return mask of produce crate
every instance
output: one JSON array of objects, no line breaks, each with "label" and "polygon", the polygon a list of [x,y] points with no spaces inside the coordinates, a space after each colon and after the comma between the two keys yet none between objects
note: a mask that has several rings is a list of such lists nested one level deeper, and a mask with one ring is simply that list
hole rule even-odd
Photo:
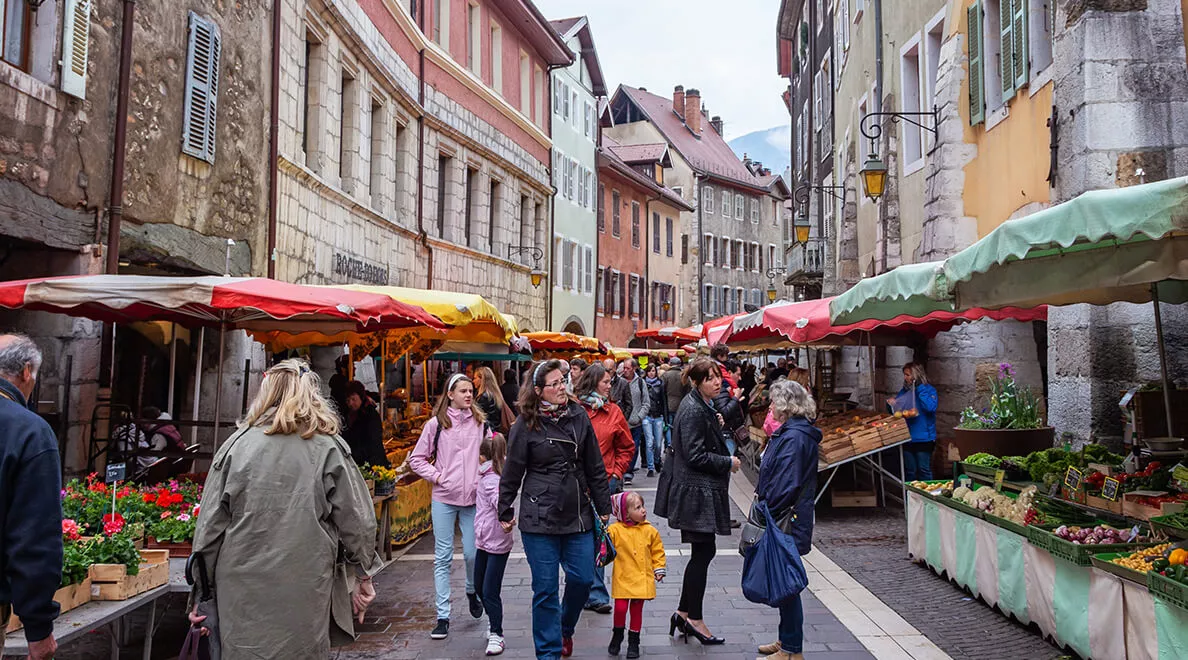
[{"label": "produce crate", "polygon": [[1154,571],[1149,571],[1146,576],[1148,588],[1150,592],[1166,602],[1170,603],[1184,610],[1188,610],[1188,586],[1166,577]]},{"label": "produce crate", "polygon": [[938,497],[934,500],[941,504],[976,518],[983,519],[985,514],[979,509],[970,506],[952,497]]},{"label": "produce crate", "polygon": [[831,502],[833,507],[840,508],[865,507],[872,507],[877,506],[877,493],[874,491],[844,491],[832,490],[831,495]]},{"label": "produce crate", "polygon": [[984,519],[988,522],[1026,538],[1028,537],[1028,526],[1023,525],[989,513],[984,513]]},{"label": "produce crate", "polygon": [[970,464],[969,463],[961,462],[958,468],[968,474],[975,474],[985,476],[993,479],[998,469]]},{"label": "produce crate", "polygon": [[1184,502],[1163,502],[1160,507],[1148,506],[1137,501],[1138,496],[1133,493],[1123,494],[1123,515],[1140,520],[1149,520],[1153,517],[1162,516],[1178,513],[1184,510],[1186,506]]},{"label": "produce crate", "polygon": [[1114,563],[1111,561],[1114,559],[1127,556],[1132,553],[1126,553],[1102,553],[1096,554],[1091,557],[1091,565],[1099,569],[1110,573],[1127,580],[1143,585],[1147,585],[1147,575]]},{"label": "produce crate", "polygon": [[1027,537],[1030,543],[1042,549],[1046,550],[1054,556],[1064,559],[1078,566],[1090,566],[1092,554],[1129,552],[1146,547],[1150,547],[1154,543],[1111,544],[1093,545],[1087,544],[1079,545],[1060,538],[1050,531],[1034,526],[1028,526]]},{"label": "produce crate", "polygon": [[90,567],[91,599],[101,601],[114,601],[125,600],[141,593],[166,584],[169,579],[169,550],[140,550],[141,560],[138,575],[129,576],[125,566],[121,564],[95,564]]},{"label": "produce crate", "polygon": [[892,445],[910,439],[910,433],[906,421],[900,418],[890,421],[879,427],[879,430],[882,440],[884,446]]},{"label": "produce crate", "polygon": [[[89,576],[80,583],[60,588],[54,593],[53,600],[58,603],[62,614],[88,603],[92,600],[92,582]],[[10,618],[5,634],[19,630],[24,626],[15,612]]]},{"label": "produce crate", "polygon": [[1171,516],[1155,516],[1149,520],[1153,529],[1160,531],[1172,538],[1188,539],[1188,529],[1170,524],[1166,521],[1171,520]]},{"label": "produce crate", "polygon": [[1122,515],[1122,501],[1112,501],[1087,493],[1084,505],[1112,513],[1116,515]]},{"label": "produce crate", "polygon": [[863,454],[883,447],[883,440],[878,428],[873,427],[869,427],[849,433],[853,447],[854,455]]},{"label": "produce crate", "polygon": [[[928,499],[933,500],[940,499],[940,497],[934,495],[930,492],[910,485],[906,485],[907,489],[916,493]],[[930,484],[940,486],[947,484],[951,484],[951,480],[933,480],[933,481],[926,482]],[[952,498],[944,498],[948,500]]]}]

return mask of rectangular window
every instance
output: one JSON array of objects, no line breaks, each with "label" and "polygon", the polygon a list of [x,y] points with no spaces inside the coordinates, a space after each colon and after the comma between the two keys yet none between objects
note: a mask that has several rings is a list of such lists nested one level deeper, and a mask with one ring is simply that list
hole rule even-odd
[{"label": "rectangular window", "polygon": [[660,216],[658,212],[653,212],[652,219],[652,251],[656,254],[660,254],[661,250],[661,233]]},{"label": "rectangular window", "polygon": [[724,268],[729,269],[731,266],[731,257],[730,253],[731,249],[731,240],[727,237],[720,237],[719,244],[719,258],[720,262],[718,265]]},{"label": "rectangular window", "polygon": [[575,128],[577,128],[581,117],[581,113],[579,109],[579,98],[577,90],[573,89],[571,93],[572,121],[571,125]]},{"label": "rectangular window", "polygon": [[757,272],[762,270],[761,262],[762,254],[761,248],[757,242],[753,242],[751,245],[752,260],[751,262],[753,271]]},{"label": "rectangular window", "polygon": [[593,110],[591,105],[587,103],[584,106],[584,115],[583,124],[584,136],[588,138],[592,137],[592,129],[593,123],[592,118],[593,114]]},{"label": "rectangular window", "polygon": [[738,270],[745,270],[745,256],[746,248],[745,243],[741,240],[736,240],[734,244],[735,254],[735,265]]},{"label": "rectangular window", "polygon": [[544,81],[545,79],[543,71],[540,66],[534,66],[534,93],[535,97],[534,110],[534,120],[539,127],[544,125],[543,109],[544,107]]},{"label": "rectangular window", "polygon": [[616,311],[616,316],[621,318],[625,316],[628,310],[627,301],[627,289],[624,274],[616,272],[616,279],[617,295],[618,301]]},{"label": "rectangular window", "polygon": [[981,0],[983,9],[981,13],[982,33],[981,54],[983,75],[981,87],[984,93],[985,112],[992,112],[1004,105],[1006,98],[1013,94],[1013,80],[1008,77],[1004,79],[1004,70],[1013,76],[1013,67],[1011,63],[1010,22],[1003,23],[1003,18],[1010,15],[1010,0]]},{"label": "rectangular window", "polygon": [[765,272],[763,256],[763,251],[760,246],[758,249],[758,272]]},{"label": "rectangular window", "polygon": [[466,171],[466,182],[464,216],[464,235],[465,245],[469,247],[472,246],[474,212],[478,196],[477,189],[479,179],[478,170],[468,167]]},{"label": "rectangular window", "polygon": [[467,18],[468,48],[468,67],[477,77],[482,78],[481,61],[481,17],[479,4],[471,4],[468,8]]},{"label": "rectangular window", "polygon": [[640,206],[638,202],[632,201],[631,234],[631,240],[633,248],[640,248],[640,238],[641,229]]},{"label": "rectangular window", "polygon": [[1027,32],[1028,36],[1029,68],[1033,80],[1039,74],[1045,71],[1053,60],[1052,45],[1053,33],[1053,27],[1055,23],[1055,0],[1023,0],[1023,5],[1019,8],[1027,12],[1026,17]]},{"label": "rectangular window", "polygon": [[596,298],[596,313],[601,316],[605,313],[606,293],[605,289],[606,285],[605,270],[602,266],[597,267]]},{"label": "rectangular window", "polygon": [[450,5],[452,0],[436,0],[433,31],[433,41],[449,52],[449,43]]},{"label": "rectangular window", "polygon": [[759,224],[760,220],[760,206],[761,202],[759,198],[755,198],[751,200],[751,220],[752,224]]},{"label": "rectangular window", "polygon": [[568,198],[577,202],[578,198],[578,178],[579,180],[578,164],[576,160],[569,160],[567,164],[568,170]]},{"label": "rectangular window", "polygon": [[589,294],[593,292],[594,282],[593,283],[594,263],[594,254],[593,247],[586,244],[583,248],[583,277],[584,283],[582,289],[583,293]]},{"label": "rectangular window", "polygon": [[562,115],[565,121],[569,122],[571,115],[570,94],[568,85],[563,83],[562,88]]},{"label": "rectangular window", "polygon": [[689,263],[689,245],[688,234],[681,234],[681,264],[684,265]]},{"label": "rectangular window", "polygon": [[708,214],[712,214],[715,212],[714,205],[715,202],[714,189],[707,186],[702,189],[703,202],[705,206],[705,212]]},{"label": "rectangular window", "polygon": [[712,306],[713,292],[714,291],[713,286],[709,284],[705,284],[702,293],[702,306],[703,314],[708,317],[712,317],[714,315]]},{"label": "rectangular window", "polygon": [[[32,13],[29,6],[25,0],[0,0],[0,44],[2,50],[0,59],[23,71],[29,71],[29,41]],[[193,37],[195,14],[191,13],[191,42]]]},{"label": "rectangular window", "polygon": [[305,42],[305,58],[302,69],[303,85],[302,103],[301,107],[302,115],[302,149],[306,156],[307,167],[316,172],[314,159],[309,158],[314,144],[312,138],[314,134],[312,129],[316,126],[317,122],[312,113],[316,106],[315,101],[316,97],[313,85],[317,80],[312,71],[314,63],[320,61],[321,49],[321,44],[313,40],[311,35],[307,32]]},{"label": "rectangular window", "polygon": [[768,261],[769,267],[773,268],[777,266],[776,251],[776,246],[773,244],[768,244]]},{"label": "rectangular window", "polygon": [[564,261],[565,251],[563,238],[554,236],[553,253],[554,256],[553,263],[554,270],[553,275],[553,284],[554,288],[560,288],[564,286]]},{"label": "rectangular window", "polygon": [[[592,170],[586,169],[587,189],[589,192],[589,196],[592,197],[595,186],[595,174]],[[588,198],[586,208],[594,208],[594,202]]]},{"label": "rectangular window", "polygon": [[735,194],[735,206],[734,217],[740,221],[744,220],[746,216],[745,211],[745,197],[741,194]]},{"label": "rectangular window", "polygon": [[665,217],[665,233],[666,255],[668,257],[672,257],[674,253],[674,220],[670,217]]},{"label": "rectangular window", "polygon": [[639,293],[640,285],[640,278],[636,275],[632,274],[630,277],[630,288],[629,292],[630,310],[631,318],[639,318],[640,314],[640,297]]},{"label": "rectangular window", "polygon": [[[213,164],[215,155],[216,124],[221,48],[220,31],[215,23],[190,12],[183,114],[182,152]],[[21,0],[0,0],[3,11],[0,21],[3,42],[3,60],[22,70],[28,71],[28,40],[31,27],[28,3]],[[73,14],[67,18],[76,22],[82,18]]]},{"label": "rectangular window", "polygon": [[373,98],[371,103],[370,114],[370,140],[368,146],[368,167],[369,189],[372,207],[382,211],[381,196],[383,184],[383,173],[382,162],[385,156],[387,116],[385,108],[381,102]]},{"label": "rectangular window", "polygon": [[611,211],[612,217],[612,235],[618,238],[621,234],[621,224],[620,220],[621,212],[621,199],[619,191],[612,189],[612,207]]},{"label": "rectangular window", "polygon": [[445,155],[439,155],[438,162],[437,193],[437,215],[438,237],[444,239],[446,236],[446,212],[447,194],[448,174],[451,163],[450,157]]},{"label": "rectangular window", "polygon": [[735,290],[735,295],[737,306],[737,313],[745,313],[746,297],[746,289],[740,287]]},{"label": "rectangular window", "polygon": [[489,207],[488,230],[489,249],[492,254],[496,254],[496,242],[498,226],[498,220],[502,210],[502,188],[500,182],[492,179],[490,183],[489,192]]},{"label": "rectangular window", "polygon": [[503,81],[502,52],[502,30],[497,24],[492,23],[490,27],[489,45],[490,51],[491,81],[492,88],[500,97],[504,96]]},{"label": "rectangular window", "polygon": [[565,258],[564,287],[567,289],[574,290],[578,289],[580,263],[577,263],[580,255],[576,241],[565,241]]},{"label": "rectangular window", "polygon": [[703,249],[702,247],[704,264],[709,266],[714,264],[713,254],[715,250],[716,242],[714,235],[708,233],[703,236]]},{"label": "rectangular window", "polygon": [[407,170],[407,149],[405,143],[409,135],[408,130],[404,125],[397,123],[395,127],[395,139],[393,147],[394,174],[393,199],[393,218],[399,220],[400,216],[399,211],[403,208],[404,197],[408,189]]},{"label": "rectangular window", "polygon": [[[921,80],[919,35],[915,35],[901,50],[901,111],[908,113],[917,113],[921,111]],[[922,165],[923,149],[921,128],[909,122],[902,122],[903,136],[903,152],[904,156],[903,169],[905,175],[915,171]]]},{"label": "rectangular window", "polygon": [[532,71],[529,56],[525,53],[520,51],[520,78],[519,82],[520,98],[520,110],[525,116],[529,116],[531,109],[531,91],[532,87],[531,80]]},{"label": "rectangular window", "polygon": [[732,289],[727,286],[722,286],[720,291],[721,299],[721,312],[723,315],[736,313],[734,302],[732,298]]},{"label": "rectangular window", "polygon": [[604,198],[605,196],[605,185],[599,182],[596,202],[597,204],[597,228],[600,233],[605,233],[606,229],[605,208]]},{"label": "rectangular window", "polygon": [[348,192],[352,192],[353,188],[351,179],[355,173],[355,165],[354,160],[358,153],[351,147],[358,145],[354,137],[354,130],[358,124],[357,82],[353,75],[344,68],[341,78],[341,84],[339,128],[339,175],[341,187]]},{"label": "rectangular window", "polygon": [[726,190],[723,190],[721,196],[721,216],[724,218],[731,218],[732,202],[732,196],[730,192]]},{"label": "rectangular window", "polygon": [[559,77],[553,77],[553,114],[559,115],[562,111],[562,98],[563,84]]}]

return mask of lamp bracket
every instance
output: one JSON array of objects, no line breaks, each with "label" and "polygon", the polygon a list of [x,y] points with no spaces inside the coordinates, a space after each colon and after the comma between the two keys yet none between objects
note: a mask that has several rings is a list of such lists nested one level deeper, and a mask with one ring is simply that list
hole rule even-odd
[{"label": "lamp bracket", "polygon": [[[935,138],[938,134],[938,128],[941,117],[938,109],[935,105],[931,111],[923,112],[871,112],[863,116],[860,122],[860,131],[862,136],[871,141],[871,154],[878,154],[877,143],[882,133],[882,125],[876,118],[889,117],[891,122],[897,122],[901,119],[933,134]],[[925,123],[927,118],[932,118],[931,125]]]},{"label": "lamp bracket", "polygon": [[530,246],[508,245],[508,259],[511,260],[515,257],[526,253],[530,254],[533,260],[538,263],[544,259],[544,250],[537,246]]},{"label": "lamp bracket", "polygon": [[831,186],[803,184],[796,188],[793,194],[793,200],[795,205],[802,206],[808,205],[812,191],[823,191],[845,204],[846,188],[844,185]]}]

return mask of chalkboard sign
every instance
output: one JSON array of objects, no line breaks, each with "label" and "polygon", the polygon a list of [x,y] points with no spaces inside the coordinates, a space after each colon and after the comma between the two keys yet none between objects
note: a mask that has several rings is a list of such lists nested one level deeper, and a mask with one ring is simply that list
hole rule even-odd
[{"label": "chalkboard sign", "polygon": [[1003,484],[1005,477],[1005,470],[999,469],[995,471],[994,487],[996,491],[1001,492],[1002,490]]},{"label": "chalkboard sign", "polygon": [[1103,484],[1102,491],[1102,497],[1107,500],[1115,502],[1119,500],[1121,496],[1121,485],[1119,481],[1111,477],[1106,477]]},{"label": "chalkboard sign", "polygon": [[1075,491],[1080,487],[1082,476],[1080,469],[1070,466],[1067,470],[1064,483],[1070,490]]},{"label": "chalkboard sign", "polygon": [[126,463],[116,463],[114,464],[108,464],[106,467],[105,483],[112,484],[125,479],[126,473]]}]

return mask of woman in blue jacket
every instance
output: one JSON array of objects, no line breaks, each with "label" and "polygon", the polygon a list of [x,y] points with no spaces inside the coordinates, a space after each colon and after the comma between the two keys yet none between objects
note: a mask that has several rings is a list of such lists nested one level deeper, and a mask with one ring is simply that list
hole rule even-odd
[{"label": "woman in blue jacket", "polygon": [[932,480],[931,462],[936,440],[936,413],[938,405],[938,397],[936,389],[930,384],[922,363],[910,362],[903,366],[904,388],[888,403],[910,401],[913,393],[915,406],[904,413],[909,430],[911,440],[903,449],[904,475],[906,481],[925,480]]},{"label": "woman in blue jacket", "polygon": [[[807,554],[811,549],[819,447],[822,432],[813,425],[816,414],[816,406],[808,391],[799,383],[789,380],[779,380],[770,387],[771,409],[775,418],[781,425],[773,435],[762,457],[757,493],[757,497],[780,525],[793,539],[800,554]],[[792,602],[780,607],[779,640],[758,648],[764,660],[801,660],[803,647],[803,610],[799,594]]]}]

